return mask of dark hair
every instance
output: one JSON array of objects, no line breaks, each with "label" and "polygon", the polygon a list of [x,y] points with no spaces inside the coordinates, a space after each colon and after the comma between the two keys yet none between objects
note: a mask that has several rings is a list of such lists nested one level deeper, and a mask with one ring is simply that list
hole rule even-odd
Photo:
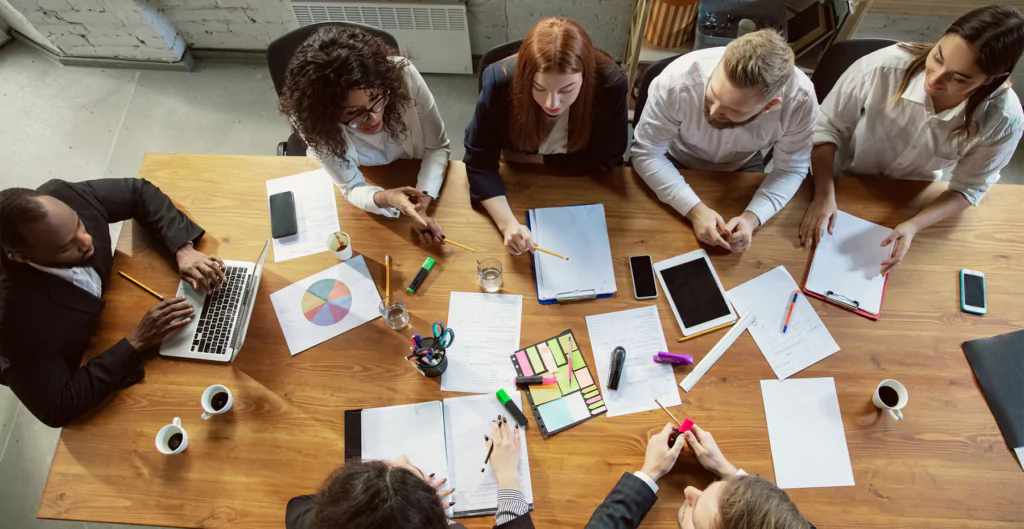
[{"label": "dark hair", "polygon": [[758,476],[743,475],[732,477],[724,481],[719,498],[717,523],[712,526],[716,529],[745,529],[749,528],[770,529],[808,529],[810,525],[789,497],[786,492],[770,482]]},{"label": "dark hair", "polygon": [[43,195],[37,191],[25,188],[11,188],[0,191],[0,246],[9,251],[22,249],[28,246],[28,242],[21,233],[21,226],[45,220],[47,213],[43,205],[35,198]]},{"label": "dark hair", "polygon": [[365,462],[351,461],[334,471],[325,481],[316,497],[313,529],[346,529],[363,528],[386,529],[445,529],[447,524],[446,516],[440,499],[431,485],[407,469],[393,466],[383,461]]},{"label": "dark hair", "polygon": [[563,17],[553,17],[540,20],[530,29],[519,50],[511,87],[511,107],[508,133],[513,147],[522,152],[536,152],[548,132],[545,115],[532,96],[534,74],[549,72],[582,74],[582,82],[579,94],[569,115],[567,153],[583,150],[589,142],[595,110],[594,104],[597,87],[613,77],[620,71],[613,61],[595,48],[590,37],[583,28],[573,21]]},{"label": "dark hair", "polygon": [[[974,120],[974,113],[986,100],[1001,95],[1003,91],[995,92],[1004,86],[1009,87],[1008,79],[1024,50],[1024,18],[1018,10],[1010,6],[988,6],[973,10],[959,17],[946,31],[944,35],[955,34],[961,37],[973,48],[978,66],[989,78],[985,83],[976,89],[967,99],[965,123],[950,132],[950,138],[970,139],[977,131],[977,125]],[[924,68],[928,56],[935,44],[901,43],[900,48],[915,56],[904,72],[901,82],[892,101],[898,101],[908,87],[911,80]]]},{"label": "dark hair", "polygon": [[340,117],[349,91],[361,89],[378,92],[389,91],[389,100],[383,112],[383,128],[393,141],[401,141],[408,130],[403,120],[403,110],[411,101],[404,71],[407,63],[405,59],[395,60],[390,58],[398,53],[382,40],[360,29],[328,25],[316,31],[295,51],[286,71],[285,84],[279,99],[279,110],[289,118],[307,144],[322,158],[331,155],[344,159],[347,146]]}]

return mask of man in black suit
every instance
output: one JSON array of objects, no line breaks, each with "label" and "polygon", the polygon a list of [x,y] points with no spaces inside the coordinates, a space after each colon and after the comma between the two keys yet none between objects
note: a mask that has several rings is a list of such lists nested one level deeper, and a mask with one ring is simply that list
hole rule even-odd
[{"label": "man in black suit", "polygon": [[200,292],[217,288],[224,279],[222,261],[199,252],[194,246],[205,232],[174,206],[165,194],[144,179],[107,179],[76,183],[53,180],[35,190],[15,188],[0,191],[0,298],[0,380],[10,388],[32,414],[50,427],[63,427],[103,401],[111,392],[134,384],[144,377],[143,352],[160,344],[165,335],[187,324],[194,309],[180,297],[163,301],[148,311],[132,333],[82,366],[80,362],[106,303],[101,296],[110,277],[113,257],[108,224],[134,218],[176,258],[180,275]]}]

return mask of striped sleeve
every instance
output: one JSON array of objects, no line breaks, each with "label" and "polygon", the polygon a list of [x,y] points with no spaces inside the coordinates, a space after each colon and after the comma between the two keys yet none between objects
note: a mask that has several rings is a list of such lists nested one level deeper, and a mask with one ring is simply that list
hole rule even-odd
[{"label": "striped sleeve", "polygon": [[497,511],[495,516],[496,524],[500,526],[528,513],[529,506],[522,491],[510,489],[500,489],[497,494]]}]

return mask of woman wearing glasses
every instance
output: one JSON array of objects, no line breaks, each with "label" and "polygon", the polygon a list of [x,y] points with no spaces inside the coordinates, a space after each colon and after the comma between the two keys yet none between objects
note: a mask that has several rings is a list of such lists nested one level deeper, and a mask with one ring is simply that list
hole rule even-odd
[{"label": "woman wearing glasses", "polygon": [[[398,217],[401,213],[411,217],[423,243],[440,242],[442,229],[428,214],[428,208],[441,189],[450,153],[449,143],[440,114],[430,90],[415,67],[407,60],[399,56],[381,40],[359,29],[333,26],[322,28],[308,38],[296,51],[287,69],[285,85],[280,98],[280,111],[289,117],[299,133],[349,202],[363,210],[389,217]],[[402,158],[422,160],[416,186],[387,189],[366,182],[359,167],[385,165]]]}]

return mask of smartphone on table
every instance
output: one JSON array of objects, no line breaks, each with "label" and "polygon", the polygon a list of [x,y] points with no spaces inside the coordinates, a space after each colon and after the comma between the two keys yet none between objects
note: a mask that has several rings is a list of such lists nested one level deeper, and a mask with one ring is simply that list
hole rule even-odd
[{"label": "smartphone on table", "polygon": [[965,312],[981,315],[987,314],[987,299],[985,285],[985,276],[984,272],[966,269],[960,269],[960,278],[961,308]]},{"label": "smartphone on table", "polygon": [[647,255],[637,255],[629,258],[635,298],[639,300],[653,299],[657,298],[658,294],[651,256]]}]

